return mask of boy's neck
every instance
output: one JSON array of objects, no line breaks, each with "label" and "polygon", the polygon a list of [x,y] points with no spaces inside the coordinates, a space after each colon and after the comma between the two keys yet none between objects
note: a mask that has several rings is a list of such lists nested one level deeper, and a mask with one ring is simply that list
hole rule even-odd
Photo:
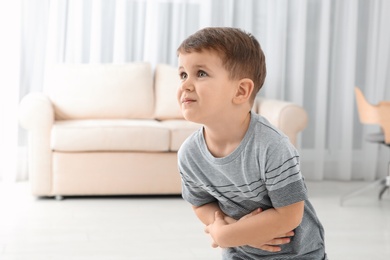
[{"label": "boy's neck", "polygon": [[212,125],[204,125],[204,137],[209,151],[213,156],[218,158],[225,157],[233,152],[239,145],[243,139],[248,129],[250,123],[251,117],[250,112],[240,117],[232,117],[225,121],[223,120],[219,121]]}]

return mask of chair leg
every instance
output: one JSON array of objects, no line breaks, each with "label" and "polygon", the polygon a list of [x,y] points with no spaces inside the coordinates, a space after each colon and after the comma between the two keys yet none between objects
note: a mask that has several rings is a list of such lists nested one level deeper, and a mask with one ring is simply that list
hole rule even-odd
[{"label": "chair leg", "polygon": [[343,206],[344,203],[347,199],[362,193],[373,188],[377,186],[383,186],[380,191],[379,194],[379,200],[381,200],[383,196],[383,194],[387,191],[385,190],[390,190],[390,161],[388,164],[388,175],[384,178],[378,180],[374,182],[360,188],[356,190],[341,197],[340,201],[340,205]]},{"label": "chair leg", "polygon": [[387,189],[390,189],[388,188],[390,187],[385,185],[381,190],[379,194],[379,200],[381,200],[383,195]]},{"label": "chair leg", "polygon": [[341,198],[340,203],[342,207],[344,203],[347,199],[348,199],[355,196],[360,194],[364,192],[372,189],[378,186],[382,185],[383,179],[381,179],[376,181],[375,181],[358,189],[350,193],[346,194],[343,196]]},{"label": "chair leg", "polygon": [[379,195],[379,197],[380,201],[382,197],[386,190],[390,189],[390,163],[389,161],[388,168],[388,175],[385,179],[384,182],[384,186],[380,192]]}]

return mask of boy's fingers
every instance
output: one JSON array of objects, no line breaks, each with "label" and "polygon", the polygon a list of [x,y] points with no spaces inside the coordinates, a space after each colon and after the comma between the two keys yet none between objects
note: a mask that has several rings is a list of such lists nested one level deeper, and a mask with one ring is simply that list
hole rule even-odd
[{"label": "boy's fingers", "polygon": [[257,214],[262,212],[264,210],[261,208],[259,208],[255,210],[256,215]]},{"label": "boy's fingers", "polygon": [[262,212],[263,211],[262,208],[258,208],[256,209],[247,215],[248,217],[248,215],[253,216],[258,214]]},{"label": "boy's fingers", "polygon": [[259,248],[265,251],[272,252],[277,252],[281,251],[281,247],[269,245],[264,245]]},{"label": "boy's fingers", "polygon": [[217,244],[213,241],[211,245],[214,249],[215,248],[219,247],[218,244]]},{"label": "boy's fingers", "polygon": [[215,214],[215,220],[219,219],[223,219],[223,218],[222,214],[218,211],[216,211]]},{"label": "boy's fingers", "polygon": [[226,216],[223,217],[225,218],[223,218],[225,222],[229,224],[233,224],[234,223],[238,221],[230,217]]},{"label": "boy's fingers", "polygon": [[286,232],[285,237],[290,237],[295,235],[294,231],[291,231],[287,233]]},{"label": "boy's fingers", "polygon": [[205,233],[209,234],[209,226],[205,226],[204,231]]},{"label": "boy's fingers", "polygon": [[273,239],[265,244],[268,245],[273,246],[286,244],[290,242],[291,240],[290,238],[286,237],[284,238],[277,238]]},{"label": "boy's fingers", "polygon": [[295,235],[294,231],[290,231],[290,232],[283,234],[277,237],[280,238],[284,238],[291,237]]},{"label": "boy's fingers", "polygon": [[244,216],[239,220],[241,220],[254,216],[262,212],[263,210],[260,208],[257,209],[248,214]]}]

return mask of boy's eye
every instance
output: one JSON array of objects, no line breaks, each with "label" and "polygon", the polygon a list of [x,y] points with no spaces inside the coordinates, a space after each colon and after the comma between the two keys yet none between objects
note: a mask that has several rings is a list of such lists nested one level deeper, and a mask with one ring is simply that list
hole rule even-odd
[{"label": "boy's eye", "polygon": [[179,72],[180,79],[182,80],[187,78],[187,74],[185,72],[181,72],[180,74]]},{"label": "boy's eye", "polygon": [[207,75],[207,73],[203,71],[199,71],[198,74],[199,77],[206,77]]}]

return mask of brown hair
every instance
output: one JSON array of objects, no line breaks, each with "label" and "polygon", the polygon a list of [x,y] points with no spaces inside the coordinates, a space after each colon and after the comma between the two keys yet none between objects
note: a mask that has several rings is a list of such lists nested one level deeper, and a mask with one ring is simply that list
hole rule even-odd
[{"label": "brown hair", "polygon": [[250,78],[254,83],[254,89],[252,95],[252,101],[263,85],[266,75],[266,68],[265,57],[260,45],[254,36],[238,28],[222,27],[209,27],[200,30],[190,36],[182,42],[177,51],[178,55],[181,53],[202,52],[204,50],[215,51],[221,58],[226,70],[230,72],[231,79],[235,79]]}]

